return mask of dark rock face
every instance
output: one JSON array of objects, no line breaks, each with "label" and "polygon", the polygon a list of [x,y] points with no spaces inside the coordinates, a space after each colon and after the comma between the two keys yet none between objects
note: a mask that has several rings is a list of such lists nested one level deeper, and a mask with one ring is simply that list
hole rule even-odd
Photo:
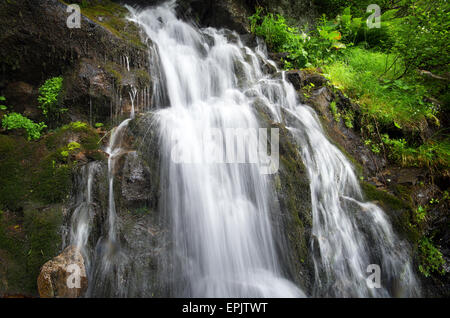
[{"label": "dark rock face", "polygon": [[285,274],[288,277],[301,287],[307,294],[311,294],[314,282],[314,267],[310,253],[312,221],[310,182],[296,142],[283,124],[273,124],[270,112],[265,108],[265,104],[256,100],[254,105],[262,123],[261,127],[279,128],[279,141],[280,167],[279,172],[272,176],[274,202],[272,202],[272,221],[277,251],[281,258],[280,263]]},{"label": "dark rock face", "polygon": [[152,189],[151,178],[151,173],[149,169],[135,151],[127,153],[122,170],[123,177],[122,178],[121,188],[122,196],[127,206],[135,206],[144,205],[150,201]]},{"label": "dark rock face", "polygon": [[37,107],[37,98],[38,94],[36,88],[29,84],[21,81],[17,82],[12,82],[8,84],[4,92],[5,97],[8,101],[12,100],[16,101],[16,105],[15,110],[19,112],[24,112]]},{"label": "dark rock face", "polygon": [[[85,119],[89,116],[92,121],[105,122],[116,108],[122,108],[129,104],[127,88],[131,84],[138,88],[150,87],[149,78],[145,84],[140,83],[135,76],[131,76],[127,84],[122,79],[142,68],[148,74],[149,60],[146,48],[116,35],[109,30],[83,16],[80,29],[71,29],[67,27],[66,22],[70,14],[66,12],[66,5],[56,0],[19,0],[0,2],[0,16],[3,22],[0,26],[0,39],[2,46],[0,53],[0,92],[6,89],[9,105],[19,112],[29,108],[37,110],[37,89],[47,78],[64,75],[64,106],[69,109],[69,116],[73,119]],[[23,102],[23,97],[17,95],[8,87],[14,82],[23,82],[32,87],[32,93],[26,93],[35,100]],[[129,59],[130,73],[124,61],[125,56]],[[119,96],[123,95],[123,102],[118,102]]]},{"label": "dark rock face", "polygon": [[314,4],[312,0],[247,0],[248,5],[253,8],[258,5],[266,9],[270,12],[282,14],[288,21],[294,25],[298,26],[303,27],[307,24],[310,25],[314,25],[317,18],[320,17],[318,10]]},{"label": "dark rock face", "polygon": [[281,166],[279,174],[276,176],[274,182],[277,194],[279,204],[278,217],[281,223],[283,231],[282,235],[286,238],[289,253],[281,250],[279,252],[285,259],[280,263],[285,264],[287,273],[289,273],[293,280],[298,284],[310,295],[314,282],[314,269],[310,252],[311,241],[312,215],[310,183],[307,173],[296,144],[285,127],[279,125],[280,133],[280,156]]},{"label": "dark rock face", "polygon": [[[249,29],[248,16],[250,16],[254,8],[252,1],[240,0],[223,0],[219,1],[213,0],[179,0],[177,3],[177,11],[180,16],[187,19],[191,19],[202,26],[210,26],[218,28],[227,28],[238,32],[239,33],[248,33]],[[116,1],[131,5],[143,7],[158,5],[164,2],[164,0],[126,0],[124,1]]]},{"label": "dark rock face", "polygon": [[192,8],[192,12],[198,17],[199,21],[202,25],[220,28],[228,28],[239,33],[248,33],[249,29],[248,16],[251,16],[252,9],[245,1],[239,0],[227,0],[219,1],[211,0],[207,1],[197,0],[189,0],[181,2],[180,8],[184,7],[187,3]]}]

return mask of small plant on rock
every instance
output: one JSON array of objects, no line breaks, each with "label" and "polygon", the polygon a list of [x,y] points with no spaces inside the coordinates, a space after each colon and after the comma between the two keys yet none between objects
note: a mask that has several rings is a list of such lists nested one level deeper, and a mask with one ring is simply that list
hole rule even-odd
[{"label": "small plant on rock", "polygon": [[68,110],[61,106],[61,94],[63,83],[63,77],[55,77],[47,80],[39,89],[40,94],[38,98],[39,106],[41,109],[43,114],[49,122],[56,123],[60,120],[61,115]]},{"label": "small plant on rock", "polygon": [[2,125],[5,129],[9,130],[18,129],[25,129],[27,133],[28,140],[35,140],[40,138],[42,130],[47,127],[44,123],[35,123],[28,118],[18,113],[13,112],[7,115],[5,115],[2,121]]}]

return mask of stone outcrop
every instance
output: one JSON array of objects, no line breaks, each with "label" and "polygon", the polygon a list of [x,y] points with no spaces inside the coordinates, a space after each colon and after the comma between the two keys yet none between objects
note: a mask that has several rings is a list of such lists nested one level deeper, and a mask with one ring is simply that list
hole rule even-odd
[{"label": "stone outcrop", "polygon": [[[62,1],[54,0],[18,0],[0,2],[0,17],[3,22],[0,26],[0,40],[2,47],[0,54],[0,93],[4,92],[10,107],[15,111],[20,112],[26,111],[34,119],[42,113],[37,108],[37,91],[46,79],[56,76],[64,76],[64,91],[62,103],[68,110],[68,117],[72,120],[89,120],[93,122],[105,122],[118,113],[126,113],[131,107],[128,92],[131,86],[141,90],[150,88],[150,79],[148,75],[149,63],[147,47],[140,40],[139,28],[124,18],[119,22],[126,28],[119,31],[100,21],[106,21],[107,17],[100,17],[96,20],[81,15],[81,28],[68,28],[66,23],[69,16],[66,5]],[[111,8],[110,14],[116,19],[115,12],[116,8]],[[26,94],[16,94],[24,89]]]},{"label": "stone outcrop", "polygon": [[79,250],[75,246],[70,246],[61,254],[43,265],[37,282],[40,297],[45,298],[77,298],[83,296],[87,288],[88,283],[85,269],[84,260]]}]

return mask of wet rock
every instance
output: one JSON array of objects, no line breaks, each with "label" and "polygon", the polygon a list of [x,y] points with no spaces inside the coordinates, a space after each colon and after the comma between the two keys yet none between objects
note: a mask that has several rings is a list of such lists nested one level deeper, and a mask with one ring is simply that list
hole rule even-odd
[{"label": "wet rock", "polygon": [[298,70],[291,70],[286,72],[286,79],[291,82],[295,89],[297,90],[301,89],[304,85],[305,78],[304,73]]},{"label": "wet rock", "polygon": [[122,194],[122,198],[126,201],[126,205],[129,206],[143,205],[151,200],[154,190],[151,183],[151,173],[148,167],[138,155],[136,151],[127,153],[122,172],[122,184],[121,188]]},{"label": "wet rock", "polygon": [[228,28],[242,34],[249,33],[249,23],[248,16],[251,16],[252,8],[245,1],[239,0],[224,0],[220,1],[212,0],[185,0],[179,2],[177,11],[180,16],[193,19],[197,21],[204,26],[210,26],[220,28]]},{"label": "wet rock", "polygon": [[88,281],[87,280],[84,260],[79,250],[75,246],[70,246],[61,254],[43,265],[38,280],[38,288],[40,297],[45,298],[77,298],[83,296],[87,288]]},{"label": "wet rock", "polygon": [[337,121],[330,108],[330,104],[335,101],[340,111],[345,110],[357,111],[357,106],[353,105],[350,100],[340,97],[340,92],[335,93],[327,84],[327,80],[321,75],[302,72],[304,77],[304,86],[301,91],[306,89],[311,82],[315,85],[307,92],[311,96],[303,102],[311,106],[317,111],[326,131],[328,135],[340,149],[344,151],[358,168],[364,171],[359,171],[368,176],[376,175],[379,172],[386,166],[386,160],[382,157],[375,154],[365,145],[360,135],[354,130],[346,126],[341,118]]},{"label": "wet rock", "polygon": [[11,107],[14,111],[22,113],[25,112],[28,117],[34,118],[38,116],[41,111],[36,108],[38,107],[37,98],[38,94],[37,89],[28,83],[21,81],[9,83],[5,90],[4,94],[7,100],[7,105]]},{"label": "wet rock", "polygon": [[302,72],[304,76],[304,85],[308,85],[313,84],[313,86],[318,87],[325,86],[328,82],[328,81],[323,75],[316,73],[311,73],[313,74],[303,71],[305,72]]},{"label": "wet rock", "polygon": [[268,55],[270,59],[274,61],[277,65],[281,66],[285,63],[281,62],[287,58],[289,54],[286,52],[279,53],[275,53],[269,52]]}]

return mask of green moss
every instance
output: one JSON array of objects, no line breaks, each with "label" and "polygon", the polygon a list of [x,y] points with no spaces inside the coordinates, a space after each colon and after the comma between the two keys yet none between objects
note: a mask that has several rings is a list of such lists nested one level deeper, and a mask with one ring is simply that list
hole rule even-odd
[{"label": "green moss", "polygon": [[297,251],[301,259],[308,259],[309,252],[306,235],[307,229],[310,229],[312,225],[312,220],[310,200],[311,200],[309,181],[307,176],[306,169],[302,161],[300,154],[294,141],[285,127],[278,125],[280,132],[280,170],[278,178],[275,178],[275,186],[277,190],[284,198],[284,203],[290,215],[289,219],[293,222],[288,225],[288,232],[294,237],[289,237],[292,245]]},{"label": "green moss", "polygon": [[137,80],[137,82],[141,87],[145,87],[149,85],[150,81],[151,81],[149,73],[145,70],[141,69],[138,69],[134,72]]},{"label": "green moss", "polygon": [[5,275],[0,281],[0,293],[37,295],[37,289],[36,282],[41,266],[46,262],[58,254],[61,241],[61,237],[58,231],[62,222],[62,210],[60,206],[55,206],[50,208],[44,209],[39,205],[31,205],[25,208],[23,217],[19,217],[11,214],[0,214],[0,256],[3,260],[0,266],[0,272]]},{"label": "green moss", "polygon": [[360,182],[360,183],[366,198],[369,201],[376,201],[391,218],[394,226],[399,232],[404,234],[413,244],[417,243],[421,235],[419,230],[414,223],[413,209],[410,202],[401,200],[385,191],[379,190],[374,186],[366,182]]},{"label": "green moss", "polygon": [[[43,203],[53,203],[62,202],[68,198],[71,188],[71,184],[72,170],[70,165],[62,164],[55,160],[58,154],[51,154],[41,163],[37,172],[33,180],[33,197]],[[61,156],[60,152],[58,156]]]},{"label": "green moss", "polygon": [[68,140],[76,138],[78,143],[81,144],[81,149],[90,150],[99,149],[99,143],[100,138],[97,131],[86,123],[80,122],[73,122],[69,124],[59,128],[50,133],[44,138],[46,146],[51,150],[55,150],[59,148],[67,146]]},{"label": "green moss", "polygon": [[41,156],[45,149],[41,143],[29,142],[21,136],[8,136],[0,135],[0,167],[1,171],[0,176],[0,208],[6,208],[12,210],[18,210],[22,208],[23,202],[30,198],[32,191],[31,180],[35,166],[42,159]]},{"label": "green moss", "polygon": [[121,69],[119,65],[118,65],[114,63],[110,62],[105,65],[105,69],[112,77],[117,85],[121,85],[123,77],[123,76],[120,70]]},{"label": "green moss", "polygon": [[420,261],[419,270],[425,277],[429,277],[432,273],[436,273],[444,276],[446,272],[444,268],[445,262],[441,253],[438,248],[436,248],[431,240],[425,237],[419,241]]},{"label": "green moss", "polygon": [[[96,1],[83,1],[80,7],[82,14],[98,24],[102,26],[116,36],[127,41],[137,47],[145,47],[140,38],[138,26],[126,19],[128,12],[126,8],[119,4],[109,0],[98,0]],[[66,4],[64,1],[60,1]]]},{"label": "green moss", "polygon": [[384,207],[393,210],[411,209],[411,206],[407,203],[386,192],[386,191],[379,190],[374,186],[366,182],[360,182],[367,199],[371,201],[377,201]]}]

